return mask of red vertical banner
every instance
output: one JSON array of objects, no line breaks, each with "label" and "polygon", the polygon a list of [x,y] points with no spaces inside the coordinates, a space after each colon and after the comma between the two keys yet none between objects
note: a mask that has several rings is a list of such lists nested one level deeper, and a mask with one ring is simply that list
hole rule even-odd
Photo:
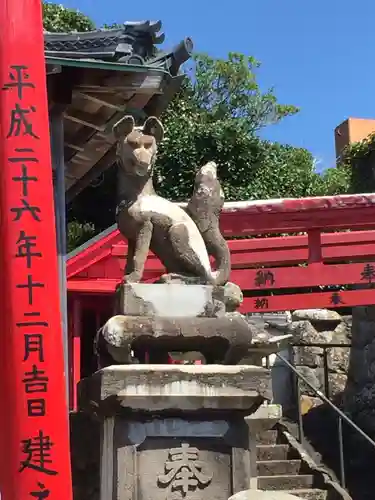
[{"label": "red vertical banner", "polygon": [[0,282],[0,482],[1,500],[72,500],[72,495],[69,448],[69,438],[60,308],[52,176],[41,4],[41,0],[2,0],[0,7],[1,36],[0,41]]}]

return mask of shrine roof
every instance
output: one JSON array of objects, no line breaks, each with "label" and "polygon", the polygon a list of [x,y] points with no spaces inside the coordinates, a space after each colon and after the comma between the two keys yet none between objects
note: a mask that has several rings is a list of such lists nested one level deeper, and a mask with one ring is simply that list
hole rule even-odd
[{"label": "shrine roof", "polygon": [[112,134],[112,126],[127,114],[132,114],[138,120],[142,120],[151,115],[159,116],[179,89],[184,77],[180,73],[180,66],[190,58],[193,47],[191,39],[186,38],[172,50],[163,51],[159,47],[164,41],[164,35],[161,31],[161,21],[126,22],[120,27],[81,33],[44,33],[47,81],[50,114],[53,118],[55,110],[64,110],[64,144],[65,178],[67,202],[71,200],[115,162],[115,140]]},{"label": "shrine roof", "polygon": [[150,68],[165,70],[175,77],[181,64],[177,51],[184,51],[190,55],[192,48],[192,42],[188,37],[172,51],[163,51],[158,48],[165,40],[165,35],[161,31],[162,25],[161,21],[143,21],[139,22],[125,22],[122,26],[110,29],[101,29],[89,32],[53,33],[45,32],[44,36],[45,44],[45,54],[47,58],[73,59],[76,65],[80,62],[109,62],[119,64],[118,69],[125,65],[138,66],[146,66]]}]

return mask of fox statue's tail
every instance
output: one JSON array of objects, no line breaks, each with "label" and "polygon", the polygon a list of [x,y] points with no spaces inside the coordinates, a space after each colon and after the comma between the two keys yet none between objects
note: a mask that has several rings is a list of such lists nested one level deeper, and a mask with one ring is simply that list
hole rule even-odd
[{"label": "fox statue's tail", "polygon": [[204,240],[208,253],[215,259],[216,271],[212,272],[215,285],[224,285],[228,282],[231,270],[230,251],[227,243],[220,231],[219,224],[219,218],[224,202],[224,194],[217,176],[217,166],[214,162],[210,162],[201,167],[196,175],[193,194],[186,208],[186,210],[197,226]]}]

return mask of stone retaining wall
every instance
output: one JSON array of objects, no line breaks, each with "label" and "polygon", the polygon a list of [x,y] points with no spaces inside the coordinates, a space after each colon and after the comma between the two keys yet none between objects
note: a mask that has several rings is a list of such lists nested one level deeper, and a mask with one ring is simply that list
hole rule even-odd
[{"label": "stone retaining wall", "polygon": [[[329,397],[335,399],[336,403],[341,404],[341,396],[346,386],[348,374],[350,347],[333,347],[326,350],[326,361],[328,369],[328,380],[325,380],[324,369],[324,348],[312,346],[308,344],[351,344],[351,316],[342,316],[334,311],[318,310],[296,310],[291,315],[291,323],[283,330],[293,335],[293,344],[303,344],[298,347],[294,347],[292,355],[294,363],[298,370],[314,388],[325,392],[325,387],[327,383]],[[300,384],[302,408],[303,414],[322,402],[307,385],[302,382]],[[291,381],[291,391],[293,386]]]},{"label": "stone retaining wall", "polygon": [[375,306],[367,306],[353,308],[352,331],[352,347],[350,356],[348,381],[344,397],[344,407],[352,419],[374,439],[375,437]]}]

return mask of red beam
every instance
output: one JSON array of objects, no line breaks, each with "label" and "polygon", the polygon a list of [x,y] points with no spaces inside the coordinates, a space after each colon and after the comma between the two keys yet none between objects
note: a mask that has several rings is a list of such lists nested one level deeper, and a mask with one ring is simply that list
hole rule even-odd
[{"label": "red beam", "polygon": [[[86,279],[78,280],[73,279],[68,282],[68,292],[72,292],[88,294],[89,293],[95,294],[108,293],[113,293],[121,280],[115,279]],[[153,281],[159,277],[161,273],[158,273],[152,276],[148,275],[144,281],[144,282]]]},{"label": "red beam", "polygon": [[[259,265],[270,265],[293,264],[306,262],[308,258],[308,240],[305,234],[300,236],[291,236],[234,240],[228,242],[232,255],[233,267],[249,267]],[[348,259],[352,260],[370,257],[375,257],[375,231],[357,231],[353,232],[327,233],[321,234],[323,261],[329,262]],[[88,247],[80,253],[70,258],[67,263],[67,277],[70,279],[91,267],[111,254],[120,258],[126,255],[126,243],[116,229],[112,232]],[[157,259],[151,253],[148,259]]]},{"label": "red beam", "polygon": [[64,370],[55,226],[52,181],[42,18],[42,2],[38,0],[2,0],[0,10],[1,39],[0,44],[0,224],[1,243],[0,260],[0,335],[1,339],[0,360],[1,405],[0,416],[0,487],[2,500],[28,500],[38,498],[72,500],[67,403]]},{"label": "red beam", "polygon": [[[283,267],[256,269],[234,269],[231,274],[230,280],[240,286],[242,290],[250,290],[259,291],[268,289],[273,290],[280,289],[338,285],[361,284],[367,284],[368,280],[362,274],[364,270],[365,263],[357,263],[334,265],[326,265],[318,263],[310,265],[306,267]],[[68,287],[69,291],[100,293],[101,290],[105,293],[115,290],[116,283],[120,283],[121,275],[103,279],[99,278],[75,279],[68,280]],[[150,267],[146,272],[144,281],[148,282],[160,276],[161,268]],[[372,264],[375,274],[375,263]]]},{"label": "red beam", "polygon": [[256,235],[270,233],[288,233],[306,231],[314,229],[326,230],[353,229],[365,229],[375,228],[375,194],[361,194],[356,195],[310,198],[275,200],[268,200],[238,203],[235,208],[230,209],[228,203],[221,216],[221,226],[226,237]]},{"label": "red beam", "polygon": [[282,295],[255,297],[246,297],[240,309],[242,313],[249,312],[272,312],[303,309],[326,308],[349,307],[371,305],[375,303],[375,289],[343,291],[337,295],[335,292],[322,292],[299,294]]},{"label": "red beam", "polygon": [[[276,311],[317,308],[352,307],[352,306],[373,304],[375,301],[375,289],[362,290],[344,291],[338,293],[336,292],[321,292],[267,296],[251,297],[245,297],[242,305],[240,309],[241,312],[255,312]],[[69,284],[69,292],[83,293],[86,294],[90,293],[94,294],[113,293],[118,282],[117,280],[72,280]]]},{"label": "red beam", "polygon": [[[297,236],[285,236],[261,237],[244,239],[230,240],[231,249],[236,251],[261,250],[265,248],[281,248],[298,247],[307,248],[308,246],[308,239],[307,235],[299,235]],[[321,238],[321,243],[323,247],[341,245],[345,246],[358,243],[371,243],[375,241],[375,230],[368,230],[366,231],[354,231],[322,233]],[[122,239],[121,244],[126,245],[126,242]]]},{"label": "red beam", "polygon": [[[235,240],[229,242],[229,247],[231,251],[232,268],[242,268],[272,265],[286,265],[302,263],[306,263],[308,259],[308,247],[302,245],[302,237],[279,237],[275,243],[276,238],[271,238],[273,241],[269,243],[267,238],[248,240]],[[374,240],[371,242],[363,241],[358,237],[358,243],[345,245],[325,245],[322,249],[322,253],[323,261],[327,263],[348,260],[368,260],[375,259],[375,234],[373,232],[371,236]],[[150,253],[146,263],[146,269],[150,271],[163,271],[163,266],[155,255]],[[120,259],[125,263],[126,250],[126,246],[122,244],[113,245],[112,252],[112,256]],[[290,241],[295,238],[299,239],[301,243]],[[352,233],[342,233],[349,235],[353,240]]]},{"label": "red beam", "polygon": [[[319,263],[303,267],[283,267],[256,269],[234,269],[231,274],[230,280],[238,285],[244,290],[255,290],[297,288],[337,285],[360,284],[367,284],[368,280],[362,275],[365,265],[364,263],[358,263],[334,265],[327,265]],[[375,280],[375,264],[371,264],[374,270],[374,282]]]}]

